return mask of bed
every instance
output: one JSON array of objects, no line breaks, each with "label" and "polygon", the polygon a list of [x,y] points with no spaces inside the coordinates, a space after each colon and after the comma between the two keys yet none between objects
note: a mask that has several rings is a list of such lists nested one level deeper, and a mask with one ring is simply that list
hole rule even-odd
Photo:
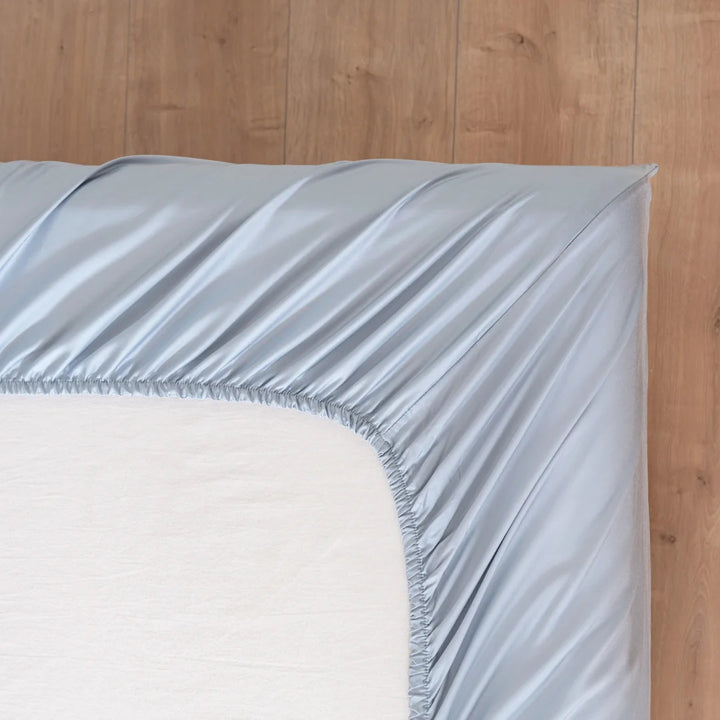
[{"label": "bed", "polygon": [[0,716],[18,718],[122,718],[464,720],[649,720],[649,574],[645,442],[645,263],[651,167],[547,167],[375,160],[312,166],[237,165],[182,158],[138,156],[93,167],[51,162],[0,163]]}]

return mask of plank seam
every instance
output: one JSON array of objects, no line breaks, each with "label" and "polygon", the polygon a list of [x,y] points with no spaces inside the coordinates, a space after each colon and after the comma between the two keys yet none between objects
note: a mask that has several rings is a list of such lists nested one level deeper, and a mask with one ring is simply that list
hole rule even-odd
[{"label": "plank seam", "polygon": [[456,156],[456,132],[457,116],[458,94],[458,76],[459,58],[460,28],[461,0],[457,0],[456,7],[455,61],[454,76],[453,118],[452,133],[451,160],[454,164]]},{"label": "plank seam", "polygon": [[129,71],[130,67],[131,35],[131,27],[132,5],[133,0],[127,0],[126,46],[125,86],[124,124],[123,131],[123,155],[127,155],[128,133],[128,113],[129,95],[130,75]]},{"label": "plank seam", "polygon": [[631,163],[635,163],[635,144],[636,122],[637,93],[638,61],[638,57],[640,8],[640,0],[636,0],[636,20],[635,37],[634,60],[633,83],[633,101],[631,127]]},{"label": "plank seam", "polygon": [[287,0],[286,43],[286,63],[285,86],[285,100],[284,115],[283,138],[283,144],[282,163],[286,165],[287,159],[287,135],[288,119],[289,97],[289,75],[290,53],[291,14],[291,8],[292,0]]}]

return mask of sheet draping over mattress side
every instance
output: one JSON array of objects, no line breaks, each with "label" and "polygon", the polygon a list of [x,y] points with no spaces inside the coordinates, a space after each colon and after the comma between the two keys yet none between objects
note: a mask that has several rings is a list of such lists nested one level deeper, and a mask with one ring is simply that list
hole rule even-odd
[{"label": "sheet draping over mattress side", "polygon": [[460,165],[384,160],[313,166],[242,166],[174,158],[130,157],[96,168],[54,163],[0,164],[0,389],[4,392],[111,392],[223,398],[286,405],[330,416],[366,437],[378,451],[392,488],[404,541],[411,609],[410,674],[411,719],[648,719],[648,607],[644,438],[644,250],[651,167],[605,168]]}]

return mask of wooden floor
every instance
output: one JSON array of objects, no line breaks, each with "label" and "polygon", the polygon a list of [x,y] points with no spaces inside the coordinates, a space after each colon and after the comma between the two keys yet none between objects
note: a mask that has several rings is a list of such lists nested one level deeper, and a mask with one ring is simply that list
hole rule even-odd
[{"label": "wooden floor", "polygon": [[654,186],[650,249],[650,389],[649,410],[653,583],[653,720],[718,720],[720,716],[720,183],[720,2],[716,0],[347,0],[5,0],[0,3],[0,159],[29,158],[98,163],[123,154],[158,153],[199,156],[238,162],[307,163],[380,156],[456,161],[586,164],[660,163]]}]

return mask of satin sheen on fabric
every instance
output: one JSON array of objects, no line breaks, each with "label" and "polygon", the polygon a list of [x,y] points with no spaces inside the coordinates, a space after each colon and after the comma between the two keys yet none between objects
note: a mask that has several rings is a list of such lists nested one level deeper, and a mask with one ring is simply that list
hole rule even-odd
[{"label": "satin sheen on fabric", "polygon": [[651,166],[619,168],[460,165],[384,160],[313,166],[239,166],[178,158],[130,157],[95,168],[55,163],[14,162],[0,165],[0,391],[7,393],[122,393],[257,401],[323,414],[349,427],[373,444],[388,476],[403,537],[410,606],[409,717],[427,720],[648,720],[649,628],[645,421],[645,254]]}]

